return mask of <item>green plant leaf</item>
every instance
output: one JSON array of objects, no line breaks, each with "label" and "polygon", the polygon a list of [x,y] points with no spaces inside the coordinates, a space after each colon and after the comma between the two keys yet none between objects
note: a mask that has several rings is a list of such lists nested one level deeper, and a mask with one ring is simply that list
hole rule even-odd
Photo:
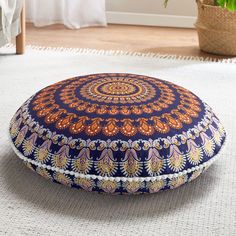
[{"label": "green plant leaf", "polygon": [[230,11],[235,11],[236,9],[236,0],[229,0],[227,5],[227,9],[232,10]]},{"label": "green plant leaf", "polygon": [[[223,8],[225,8],[231,11],[236,11],[236,0],[215,0],[215,4],[222,7]],[[167,7],[168,1],[170,0],[164,0],[164,6]]]},{"label": "green plant leaf", "polygon": [[170,0],[164,0],[164,6],[167,7],[168,1]]},{"label": "green plant leaf", "polygon": [[215,1],[217,2],[219,6],[224,7],[226,6],[227,0],[219,0]]},{"label": "green plant leaf", "polygon": [[217,0],[218,5],[231,11],[236,11],[236,0]]}]

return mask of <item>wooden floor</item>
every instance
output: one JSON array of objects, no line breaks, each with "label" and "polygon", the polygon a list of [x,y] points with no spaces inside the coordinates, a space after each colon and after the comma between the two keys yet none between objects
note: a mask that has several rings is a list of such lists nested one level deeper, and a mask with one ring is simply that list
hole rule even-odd
[{"label": "wooden floor", "polygon": [[34,27],[32,24],[27,24],[27,32],[26,36],[27,40],[27,44],[30,44],[44,46],[63,47],[82,48],[89,48],[111,50],[123,50],[127,51],[150,52],[165,54],[172,54],[190,56],[217,57],[220,57],[204,53],[199,50],[197,33],[195,29],[164,28],[160,27],[133,26],[123,25],[110,25],[107,27],[86,28],[77,30],[70,30],[61,25],[56,25],[47,27],[39,28]]}]

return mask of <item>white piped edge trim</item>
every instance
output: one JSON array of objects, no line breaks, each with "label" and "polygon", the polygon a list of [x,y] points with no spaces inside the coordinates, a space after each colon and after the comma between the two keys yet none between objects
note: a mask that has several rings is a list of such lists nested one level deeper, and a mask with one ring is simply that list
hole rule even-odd
[{"label": "white piped edge trim", "polygon": [[[149,52],[144,53],[142,52],[129,51],[117,50],[102,50],[87,48],[78,48],[56,47],[50,47],[31,45],[27,45],[26,48],[29,49],[41,51],[63,52],[78,54],[85,54],[83,55],[89,54],[93,55],[114,56],[124,56],[141,57],[152,58],[161,59],[178,60],[191,61],[206,62],[221,63],[232,64],[236,64],[236,62],[235,58],[223,59],[225,58],[216,58],[206,57],[190,56],[176,55],[155,53]],[[8,44],[3,47],[4,48],[12,48],[15,46],[12,44]]]},{"label": "white piped edge trim", "polygon": [[172,174],[162,175],[151,177],[112,177],[95,175],[83,174],[77,172],[66,170],[65,170],[38,162],[34,160],[32,160],[26,157],[17,149],[12,141],[12,140],[9,134],[9,138],[11,146],[14,151],[18,157],[24,161],[32,164],[45,169],[50,170],[61,173],[61,174],[65,174],[73,176],[77,178],[95,179],[102,180],[109,180],[119,182],[121,181],[124,182],[128,181],[129,182],[135,181],[136,182],[152,181],[170,179],[185,175],[185,174],[195,172],[193,171],[201,170],[206,167],[211,165],[214,161],[216,161],[222,152],[222,149],[224,149],[226,141],[226,136],[224,143],[218,153],[212,158],[206,162],[203,163],[199,165],[180,172]]}]

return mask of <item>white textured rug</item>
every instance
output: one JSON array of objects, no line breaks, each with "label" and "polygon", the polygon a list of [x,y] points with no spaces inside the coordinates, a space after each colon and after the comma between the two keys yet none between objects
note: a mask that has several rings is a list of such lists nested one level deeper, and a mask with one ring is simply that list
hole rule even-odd
[{"label": "white textured rug", "polygon": [[[236,63],[232,61],[218,63],[191,58],[177,58],[169,56],[130,54],[119,52],[109,52],[90,50],[41,50],[28,47],[26,55],[16,56],[8,53],[14,52],[12,48],[0,48],[0,235],[114,235],[181,235],[200,235],[204,236],[227,235],[231,236],[236,234]],[[100,72],[124,72],[141,74],[153,76],[171,81],[190,89],[208,103],[214,110],[225,126],[228,136],[226,145],[220,157],[206,173],[196,180],[178,189],[151,195],[127,196],[116,196],[102,195],[80,191],[49,182],[26,168],[13,152],[7,137],[7,129],[10,118],[21,104],[31,95],[38,90],[50,84],[73,76]]]}]

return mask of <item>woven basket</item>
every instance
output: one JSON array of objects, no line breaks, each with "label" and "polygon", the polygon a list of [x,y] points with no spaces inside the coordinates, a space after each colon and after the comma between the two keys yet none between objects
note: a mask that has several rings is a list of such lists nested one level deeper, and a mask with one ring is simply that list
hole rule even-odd
[{"label": "woven basket", "polygon": [[214,6],[214,0],[197,0],[198,8],[198,19],[195,25],[198,32],[200,49],[206,52],[222,55],[226,55],[235,56],[236,54],[236,12],[231,12],[218,6]]}]

